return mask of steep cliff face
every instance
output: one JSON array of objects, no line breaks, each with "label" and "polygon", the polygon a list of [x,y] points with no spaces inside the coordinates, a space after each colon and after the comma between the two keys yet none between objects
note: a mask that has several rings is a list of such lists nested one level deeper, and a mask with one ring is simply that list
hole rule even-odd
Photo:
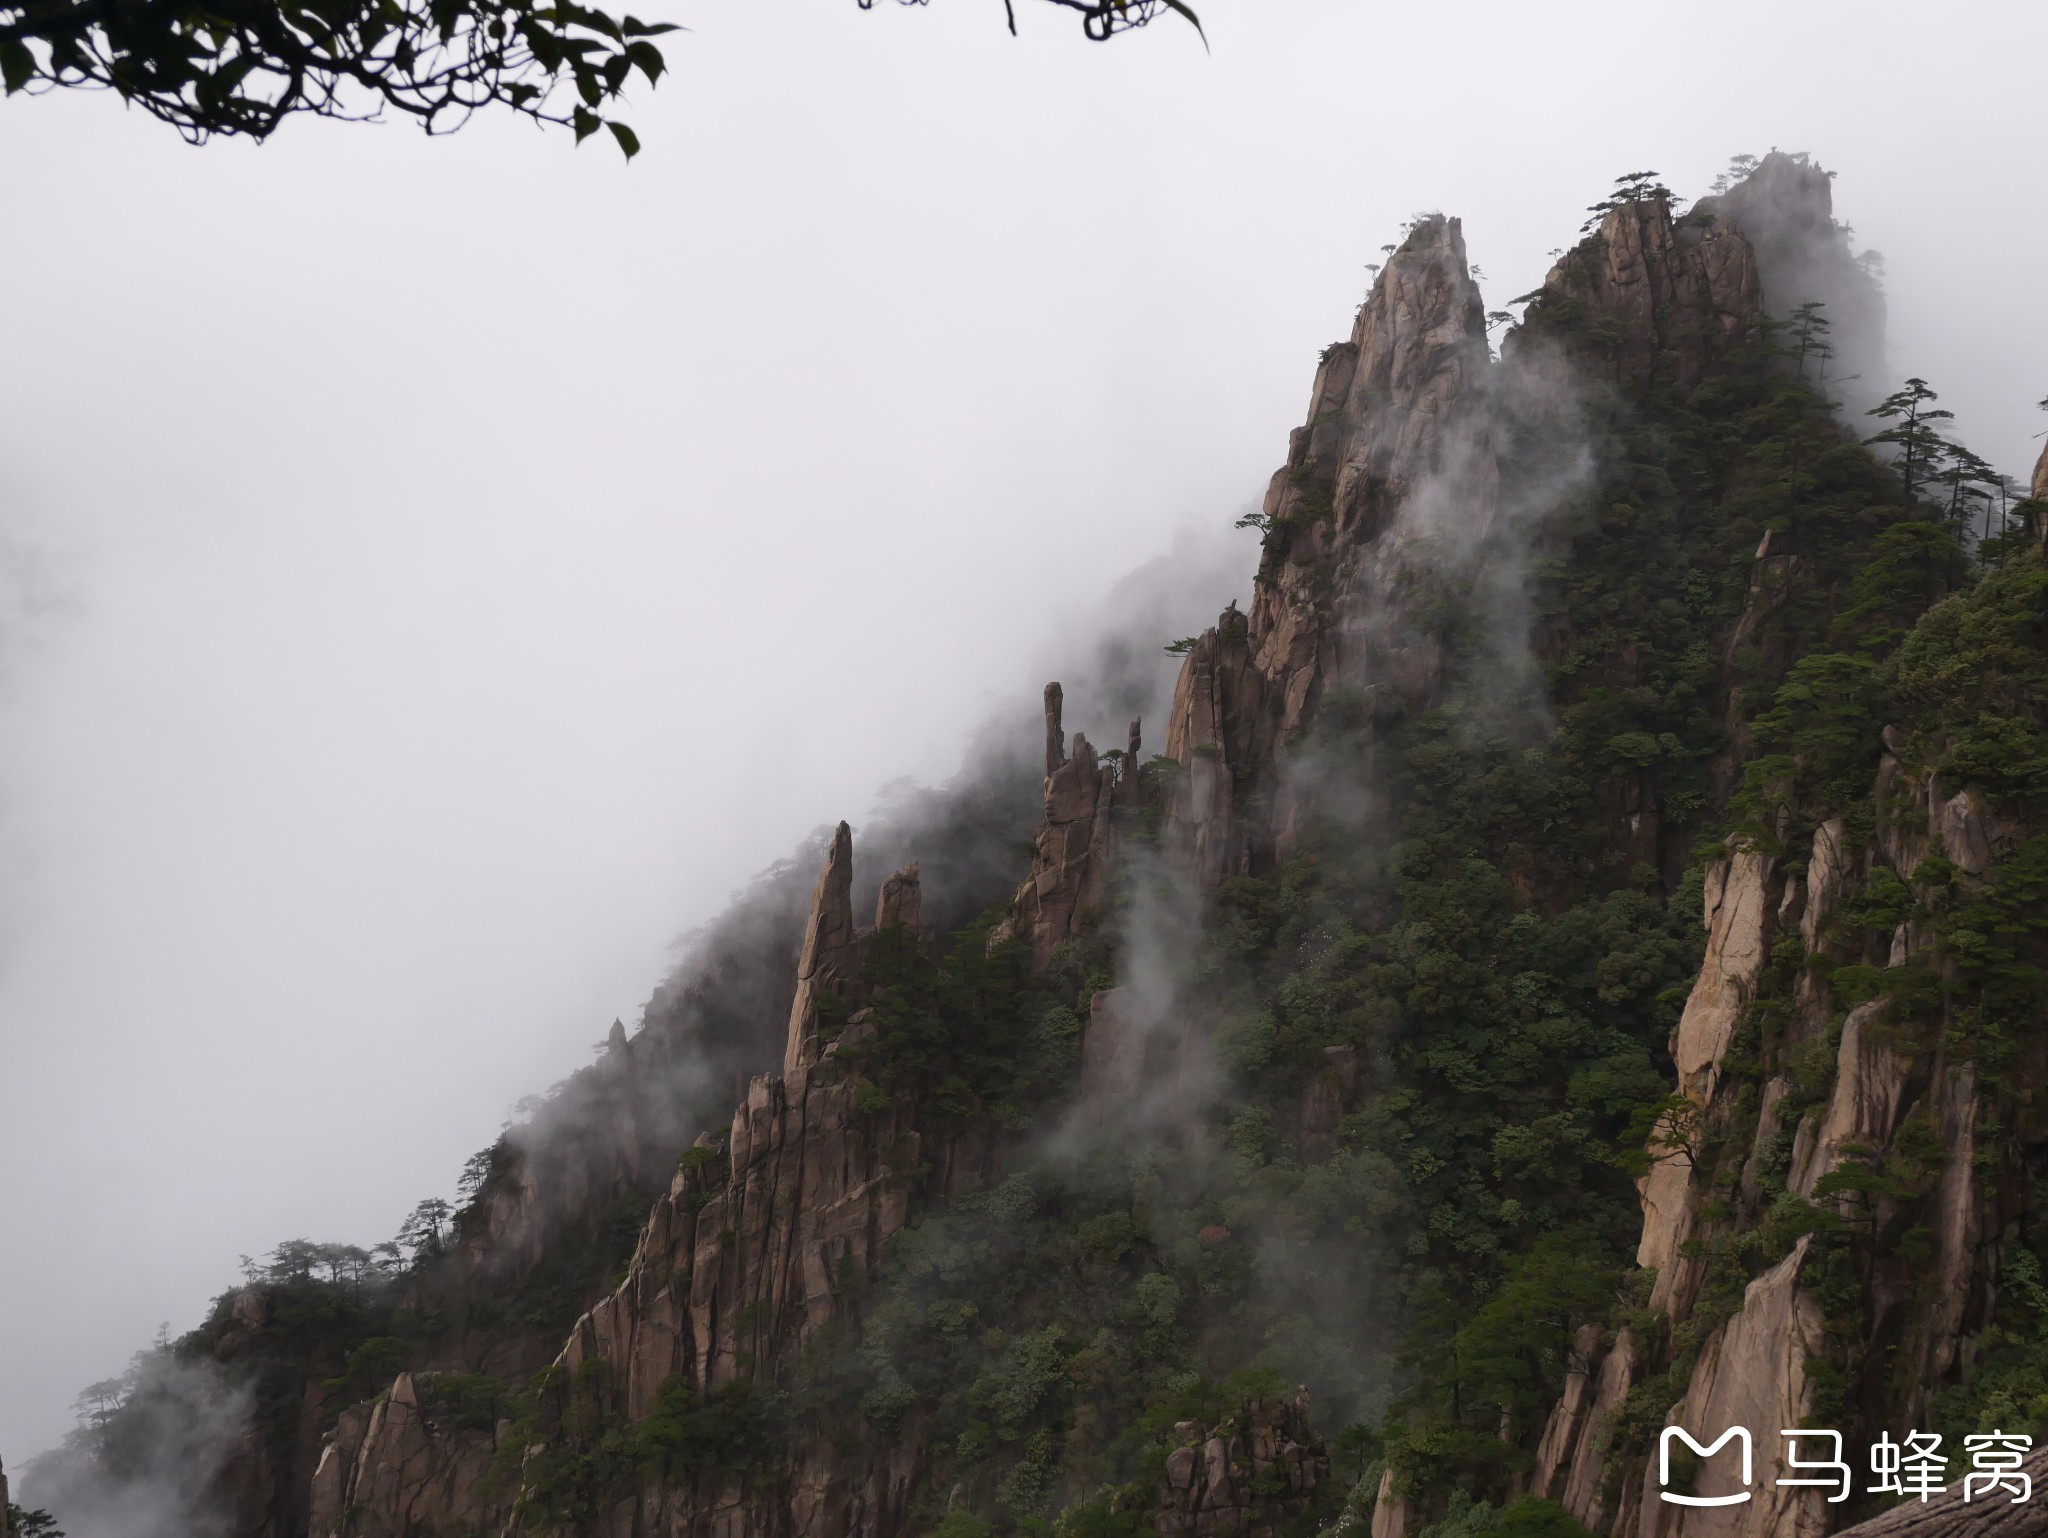
[{"label": "steep cliff face", "polygon": [[1669,198],[1659,195],[1626,200],[1604,214],[1596,236],[1567,252],[1547,276],[1536,311],[1553,337],[1564,331],[1573,361],[1589,376],[1602,377],[1624,395],[1641,397],[1656,389],[1684,394],[1697,386],[1712,361],[1752,333],[1766,311],[1751,237],[1731,219],[1674,221]]},{"label": "steep cliff face", "polygon": [[1284,747],[1300,735],[1329,691],[1349,689],[1374,703],[1382,690],[1409,708],[1426,708],[1440,683],[1441,640],[1417,615],[1429,565],[1415,554],[1423,541],[1475,552],[1484,546],[1497,508],[1498,476],[1487,396],[1490,355],[1480,294],[1470,276],[1459,221],[1433,215],[1419,221],[1377,278],[1348,339],[1326,349],[1312,388],[1307,422],[1291,434],[1286,464],[1274,475],[1263,504],[1266,536],[1250,614],[1229,610],[1191,648],[1176,688],[1164,751],[1185,771],[1168,802],[1172,844],[1205,885],[1266,867],[1294,841],[1311,778],[1286,774]]},{"label": "steep cliff face", "polygon": [[[1167,801],[1174,844],[1206,884],[1266,869],[1301,845],[1305,818],[1376,790],[1371,723],[1428,712],[1441,698],[1454,609],[1460,601],[1494,608],[1494,660],[1507,689],[1541,690],[1526,668],[1523,568],[1531,550],[1556,544],[1561,511],[1591,483],[1597,426],[1630,399],[1689,392],[1729,349],[1756,340],[1765,309],[1750,239],[1729,220],[1675,222],[1662,194],[1624,199],[1556,267],[1496,365],[1458,221],[1433,215],[1418,222],[1375,283],[1348,340],[1326,349],[1302,425],[1268,490],[1263,513],[1267,534],[1250,614],[1229,610],[1191,649],[1176,692],[1165,751],[1183,770]],[[1356,760],[1314,750],[1309,729],[1333,695],[1368,728]],[[1633,805],[1619,836],[1654,863],[1668,863],[1656,817]]]},{"label": "steep cliff face", "polygon": [[[1667,1423],[1715,1437],[1725,1427],[1831,1426],[1847,1434],[1857,1468],[1869,1441],[1915,1429],[1961,1433],[2032,1424],[2038,1412],[2012,1397],[2033,1362],[2012,1347],[2033,1329],[2033,1187],[2048,1147],[2040,1097],[2044,916],[2037,910],[2043,786],[2028,766],[2047,726],[2048,620],[2042,568],[2028,556],[1930,609],[1887,659],[1881,637],[1863,653],[1809,656],[1798,691],[1780,695],[1775,743],[1790,750],[1751,765],[1745,825],[1708,871],[1706,959],[1672,1040],[1678,1095],[1652,1139],[1638,1258],[1648,1305],[1611,1334],[1591,1329],[1543,1441],[1533,1484],[1597,1530],[1619,1534],[1828,1532],[1864,1506],[1832,1507],[1774,1483],[1789,1472],[1782,1442],[1759,1432],[1756,1500],[1706,1510],[1664,1503],[1645,1445]],[[1732,1467],[1702,1472],[1700,1494],[1736,1494]],[[1813,686],[1824,676],[1861,684],[1822,703]]]}]

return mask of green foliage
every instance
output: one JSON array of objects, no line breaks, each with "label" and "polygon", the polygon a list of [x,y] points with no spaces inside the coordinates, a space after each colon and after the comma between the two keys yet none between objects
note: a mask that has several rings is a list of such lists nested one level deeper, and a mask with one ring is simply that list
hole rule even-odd
[{"label": "green foliage", "polygon": [[556,1365],[537,1375],[519,1399],[510,1436],[500,1441],[492,1475],[502,1486],[516,1491],[515,1508],[521,1516],[541,1522],[574,1523],[596,1517],[611,1493],[623,1487],[641,1461],[637,1436],[615,1401],[607,1362],[589,1358],[572,1371]]},{"label": "green foliage", "polygon": [[752,1378],[737,1378],[702,1394],[682,1375],[672,1375],[659,1386],[653,1411],[637,1430],[639,1461],[672,1477],[721,1471],[758,1479],[772,1476],[780,1465],[781,1401],[759,1389]]},{"label": "green foliage", "polygon": [[1547,1233],[1509,1265],[1499,1286],[1457,1333],[1453,1351],[1472,1393],[1488,1403],[1511,1407],[1524,1425],[1534,1421],[1547,1407],[1571,1366],[1571,1341],[1582,1324],[1607,1321],[1615,1306],[1615,1256],[1587,1232]]},{"label": "green foliage", "polygon": [[590,1358],[572,1372],[557,1365],[542,1371],[509,1403],[512,1425],[499,1441],[491,1478],[498,1489],[510,1492],[520,1515],[540,1522],[573,1523],[590,1519],[618,1498],[641,1472],[683,1482],[705,1476],[753,1481],[772,1478],[786,1464],[786,1399],[748,1377],[735,1378],[702,1393],[683,1375],[671,1375],[658,1386],[653,1410],[638,1424],[628,1420],[608,1362]]},{"label": "green foliage", "polygon": [[1934,606],[1899,647],[1888,678],[1894,708],[1911,722],[1919,753],[1947,784],[1973,783],[2017,810],[2038,810],[2048,799],[2048,724],[2040,705],[2048,695],[2048,565],[2036,556],[2013,559],[1988,575],[1977,588]]},{"label": "green foliage", "polygon": [[404,1339],[389,1335],[378,1335],[365,1340],[349,1353],[343,1372],[325,1381],[323,1386],[348,1402],[357,1402],[381,1393],[406,1366],[412,1357],[414,1348]]},{"label": "green foliage", "polygon": [[[622,100],[635,71],[652,87],[667,68],[652,38],[677,29],[674,23],[649,23],[564,0],[260,0],[252,5],[135,6],[108,0],[7,0],[0,4],[0,84],[8,95],[70,87],[109,89],[198,144],[220,134],[264,140],[294,114],[357,120],[393,113],[414,119],[429,133],[453,131],[479,110],[500,109],[572,129],[577,142],[605,128],[627,158],[639,152],[639,139],[625,123],[604,115]],[[1085,36],[1100,41],[1171,14],[1200,29],[1199,17],[1183,0],[1049,0],[1080,18]]]},{"label": "green foliage", "polygon": [[1416,1538],[1591,1538],[1591,1534],[1554,1503],[1527,1496],[1497,1509],[1462,1492],[1453,1493],[1445,1519],[1419,1530]]},{"label": "green foliage", "polygon": [[2048,1292],[2038,1251],[2031,1242],[2020,1242],[2007,1251],[1996,1312],[1990,1328],[1971,1342],[1975,1361],[1970,1378],[1937,1394],[1933,1406],[1934,1425],[1955,1440],[1966,1434],[1992,1430],[2023,1431],[2038,1441],[2048,1434]]},{"label": "green foliage", "polygon": [[1867,440],[1871,445],[1883,444],[1896,449],[1905,492],[1909,500],[1932,479],[1943,460],[1953,453],[1955,447],[1942,438],[1933,424],[1952,419],[1953,413],[1930,404],[1939,397],[1921,378],[1909,378],[1901,389],[1888,396],[1867,413],[1893,423]]},{"label": "green foliage", "polygon": [[1672,201],[1670,190],[1657,181],[1658,173],[1654,171],[1638,171],[1625,174],[1616,179],[1614,192],[1588,209],[1590,217],[1582,227],[1582,233],[1596,229],[1609,212],[1618,208],[1654,200]]},{"label": "green foliage", "polygon": [[509,1398],[504,1385],[497,1380],[483,1375],[440,1373],[421,1373],[414,1380],[424,1416],[431,1423],[444,1430],[492,1431],[509,1407]]},{"label": "green foliage", "polygon": [[1078,1021],[1071,1008],[1032,975],[1028,952],[1013,939],[990,946],[988,933],[998,915],[991,913],[958,936],[943,952],[901,927],[876,934],[868,946],[863,973],[872,1038],[859,1048],[856,1060],[869,1080],[855,1090],[860,1111],[878,1113],[899,1097],[947,1120],[988,1113],[1007,1126],[1028,1126],[1031,1110],[1068,1081],[1078,1062]]},{"label": "green foliage", "polygon": [[67,87],[107,88],[198,144],[218,134],[265,139],[294,114],[356,119],[389,111],[412,118],[430,133],[455,129],[481,108],[503,108],[542,122],[572,127],[578,141],[605,126],[629,157],[639,148],[630,128],[601,114],[621,99],[633,71],[653,86],[666,66],[653,37],[676,29],[673,23],[650,24],[560,0],[465,0],[427,5],[400,0],[271,0],[251,6],[207,5],[174,12],[87,0],[7,0],[0,4],[0,78],[8,95]]},{"label": "green foliage", "polygon": [[64,1530],[58,1528],[52,1515],[46,1510],[27,1510],[10,1502],[7,1507],[7,1516],[10,1530],[18,1538],[65,1538]]},{"label": "green foliage", "polygon": [[1770,750],[1747,766],[1747,787],[1758,802],[1771,793],[1824,817],[1866,799],[1880,749],[1881,674],[1877,663],[1865,656],[1820,652],[1798,659],[1773,697],[1773,706],[1754,722],[1759,744]]}]

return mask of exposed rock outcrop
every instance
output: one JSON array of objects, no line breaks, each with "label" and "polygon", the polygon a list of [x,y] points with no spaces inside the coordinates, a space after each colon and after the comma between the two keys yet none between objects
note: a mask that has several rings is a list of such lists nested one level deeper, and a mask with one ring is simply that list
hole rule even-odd
[{"label": "exposed rock outcrop", "polygon": [[[857,1073],[819,1050],[819,1000],[829,991],[853,987],[864,942],[851,928],[851,836],[841,823],[812,899],[784,1075],[755,1077],[723,1143],[701,1138],[648,1218],[623,1282],[577,1323],[558,1359],[560,1418],[582,1413],[638,1425],[653,1412],[664,1385],[674,1379],[705,1392],[785,1366],[879,1269],[885,1245],[906,1226],[918,1183],[939,1196],[990,1173],[993,1145],[970,1131],[928,1145],[901,1103],[865,1108]],[[348,1411],[323,1454],[313,1489],[312,1538],[415,1538],[453,1527],[523,1530],[509,1508],[512,1492],[480,1477],[495,1452],[496,1435],[435,1426],[412,1377],[403,1375],[375,1405]],[[611,1516],[607,1531],[629,1538],[690,1534],[695,1538],[833,1538],[893,1534],[924,1452],[910,1439],[883,1462],[842,1460],[823,1438],[768,1488],[742,1487],[734,1475],[647,1483]],[[909,868],[884,885],[878,917],[915,918],[917,882]]]},{"label": "exposed rock outcrop", "polygon": [[476,1525],[487,1513],[495,1518],[495,1503],[479,1495],[497,1447],[494,1433],[433,1423],[412,1375],[404,1374],[375,1402],[346,1410],[323,1451],[312,1483],[310,1533],[321,1536],[346,1533],[349,1538],[416,1538]]},{"label": "exposed rock outcrop", "polygon": [[1425,572],[1418,545],[1476,554],[1493,526],[1499,479],[1486,404],[1490,356],[1480,295],[1469,273],[1459,221],[1432,214],[1418,221],[1379,274],[1347,340],[1326,349],[1312,389],[1307,422],[1291,435],[1287,460],[1267,489],[1263,510],[1267,533],[1250,614],[1229,608],[1190,650],[1177,685],[1164,751],[1181,769],[1167,801],[1171,844],[1209,887],[1229,874],[1261,868],[1290,844],[1315,788],[1313,771],[1290,773],[1285,748],[1307,727],[1330,689],[1353,690],[1368,715],[1382,690],[1409,707],[1427,705],[1441,681],[1440,641],[1429,626],[1413,623]]},{"label": "exposed rock outcrop", "polygon": [[1818,1123],[1810,1115],[1801,1121],[1791,1154],[1787,1187],[1801,1196],[1812,1197],[1822,1176],[1838,1167],[1848,1147],[1884,1148],[1895,1132],[1907,1086],[1904,1063],[1878,1029],[1889,1001],[1878,997],[1851,1010],[1841,1025],[1833,1090]]},{"label": "exposed rock outcrop", "polygon": [[1637,396],[1662,387],[1686,392],[1700,380],[1711,359],[1751,332],[1765,311],[1755,256],[1746,235],[1731,221],[1677,224],[1666,197],[1650,196],[1622,203],[1605,214],[1596,236],[1567,252],[1545,278],[1544,297],[1547,304],[1579,306],[1596,321],[1578,332],[1570,353],[1583,370]]},{"label": "exposed rock outcrop", "polygon": [[[1897,891],[1912,886],[1927,850],[1943,852],[1961,881],[1983,881],[2014,838],[1973,790],[1945,794],[1930,771],[1910,772],[1887,751],[1873,792],[1881,813],[1859,845],[1841,817],[1815,827],[1802,881],[1759,851],[1738,851],[1711,866],[1706,884],[1708,951],[1672,1045],[1680,1092],[1693,1108],[1678,1139],[1668,1117],[1651,1172],[1640,1184],[1645,1212],[1639,1263],[1656,1271],[1651,1303],[1672,1329],[1646,1354],[1624,1329],[1610,1345],[1590,1329],[1576,1343],[1586,1369],[1572,1373],[1545,1429],[1532,1485],[1596,1531],[1633,1538],[1746,1538],[1830,1532],[1841,1512],[1774,1483],[1789,1472],[1776,1437],[1757,1438],[1755,1500],[1718,1508],[1684,1508],[1661,1501],[1652,1460],[1641,1447],[1613,1448],[1614,1422],[1630,1392],[1671,1359],[1678,1331],[1701,1331],[1668,1423],[1713,1435],[1726,1426],[1796,1427],[1813,1415],[1815,1362],[1837,1379],[1867,1352],[1852,1422],[1845,1426],[1925,1425],[1934,1394],[1960,1371],[1959,1344],[1988,1321],[1998,1260],[1985,1241],[2013,1209],[1979,1152],[1985,1110],[1973,1064],[1950,1058],[1938,1034],[1915,1034],[1896,1021],[1889,992],[1839,1007],[1825,979],[1844,957],[1834,919],[1845,894],[1879,873]],[[1713,1236],[1763,1222],[1767,1182],[1836,1214],[1841,1232],[1870,1245],[1863,1318],[1827,1317],[1808,1278],[1812,1233],[1752,1281],[1726,1322],[1693,1323]],[[1741,1076],[1728,1077],[1728,1051],[1749,1016],[1765,966],[1788,947],[1823,964],[1800,972],[1775,1048],[1748,1046]],[[1774,1062],[1831,1045],[1827,1087],[1786,1125],[1796,1086]],[[1738,1180],[1715,1179],[1672,1143],[1696,1150],[1716,1140],[1743,1152]],[[1919,961],[1927,936],[1904,924],[1885,962],[1894,969]],[[1716,1472],[1701,1477],[1700,1493],[1720,1493]],[[1887,728],[1889,746],[1911,752],[1903,735]],[[1879,1239],[1912,1231],[1911,1245]]]},{"label": "exposed rock outcrop", "polygon": [[1216,626],[1198,637],[1178,677],[1167,732],[1165,755],[1179,765],[1183,778],[1172,790],[1170,813],[1175,851],[1206,888],[1248,865],[1251,848],[1238,817],[1239,778],[1270,751],[1272,727],[1267,676],[1253,662],[1248,617],[1233,607],[1221,615]]},{"label": "exposed rock outcrop", "polygon": [[1128,754],[1114,751],[1101,761],[1083,733],[1074,732],[1070,753],[1064,745],[1061,686],[1052,682],[1045,689],[1047,771],[1042,823],[1036,838],[1030,875],[1017,892],[1012,915],[998,931],[998,938],[1014,936],[1028,944],[1035,962],[1042,966],[1060,945],[1083,937],[1100,917],[1105,885],[1117,846],[1116,808],[1137,805],[1145,792],[1138,772],[1139,722],[1130,723]]},{"label": "exposed rock outcrop", "polygon": [[1306,1510],[1316,1488],[1329,1479],[1329,1461],[1321,1441],[1309,1428],[1306,1393],[1293,1399],[1252,1402],[1242,1416],[1205,1428],[1190,1420],[1174,1427],[1178,1445],[1168,1452],[1154,1529],[1162,1538],[1196,1535],[1209,1538],[1276,1538]]},{"label": "exposed rock outcrop", "polygon": [[842,821],[837,827],[813,897],[798,964],[784,1060],[785,1076],[814,1065],[819,1057],[819,1006],[827,995],[844,991],[857,975],[859,951],[852,912],[852,847],[850,826]]},{"label": "exposed rock outcrop", "polygon": [[[1306,818],[1330,806],[1323,784],[1344,781],[1349,801],[1371,796],[1373,724],[1435,703],[1444,681],[1444,589],[1464,586],[1511,613],[1521,550],[1585,481],[1578,396],[1584,379],[1608,380],[1618,392],[1688,388],[1725,350],[1755,334],[1765,312],[1757,266],[1745,235],[1732,220],[1679,225],[1661,196],[1610,209],[1598,232],[1559,261],[1498,366],[1491,361],[1481,296],[1471,276],[1458,220],[1423,217],[1377,278],[1348,339],[1325,350],[1307,410],[1263,503],[1267,535],[1250,613],[1229,609],[1192,646],[1176,688],[1165,752],[1180,768],[1168,796],[1169,844],[1210,887],[1232,874],[1261,871],[1298,842]],[[1327,699],[1362,733],[1364,762],[1336,761],[1309,739]],[[1627,811],[1618,858],[1663,861],[1656,818]],[[1511,675],[1523,656],[1510,626],[1503,631],[1501,671]],[[1504,468],[1515,488],[1503,501]]]},{"label": "exposed rock outcrop", "polygon": [[1805,1365],[1825,1347],[1825,1323],[1819,1306],[1798,1284],[1810,1240],[1802,1237],[1789,1256],[1747,1285],[1741,1308],[1703,1352],[1685,1395],[1668,1422],[1717,1434],[1722,1428],[1740,1425],[1756,1430],[1756,1478],[1746,1487],[1738,1479],[1739,1466],[1726,1458],[1705,1463],[1694,1491],[1701,1496],[1726,1496],[1747,1489],[1752,1498],[1740,1504],[1708,1508],[1677,1507],[1659,1500],[1655,1468],[1646,1466],[1640,1531],[1643,1537],[1732,1538],[1736,1535],[1771,1535],[1775,1538],[1816,1538],[1829,1529],[1829,1512],[1806,1488],[1778,1486],[1777,1480],[1789,1474],[1777,1428],[1805,1425],[1813,1408],[1813,1389]]},{"label": "exposed rock outcrop", "polygon": [[917,931],[921,914],[921,883],[918,863],[913,860],[884,880],[878,893],[875,927],[878,931],[898,926],[913,933]]},{"label": "exposed rock outcrop", "polygon": [[1481,402],[1490,364],[1482,300],[1470,273],[1459,221],[1432,215],[1419,220],[1377,278],[1347,340],[1328,349],[1312,391],[1307,424],[1292,435],[1287,462],[1268,487],[1264,513],[1282,535],[1268,540],[1249,623],[1254,660],[1278,709],[1273,727],[1282,738],[1302,727],[1321,692],[1335,684],[1390,687],[1416,701],[1434,692],[1439,662],[1429,633],[1406,625],[1402,598],[1414,575],[1401,555],[1405,544],[1432,533],[1438,518],[1455,517],[1463,540],[1476,545],[1489,528],[1498,488]]},{"label": "exposed rock outcrop", "polygon": [[[1767,959],[1768,886],[1773,861],[1754,851],[1736,851],[1709,866],[1705,882],[1705,920],[1709,935],[1705,958],[1673,1037],[1672,1052],[1678,1075],[1678,1091],[1694,1108],[1684,1114],[1696,1122],[1712,1105],[1719,1082],[1720,1066]],[[1638,1252],[1638,1264],[1658,1272],[1651,1306],[1673,1315],[1689,1305],[1698,1269],[1681,1255],[1691,1224],[1692,1155],[1684,1145],[1689,1139],[1667,1119],[1660,1131],[1665,1145],[1640,1185],[1645,1222]]]},{"label": "exposed rock outcrop", "polygon": [[1335,1151],[1343,1118],[1359,1097],[1361,1081],[1360,1055],[1355,1045],[1343,1044],[1324,1047],[1322,1069],[1311,1077],[1302,1097],[1297,1145],[1303,1163],[1321,1163]]},{"label": "exposed rock outcrop", "polygon": [[1853,412],[1877,400],[1891,374],[1886,361],[1886,306],[1880,283],[1851,247],[1850,232],[1833,218],[1831,174],[1806,157],[1773,150],[1727,193],[1700,199],[1693,217],[1724,220],[1742,231],[1753,249],[1765,307],[1775,318],[1790,319],[1802,304],[1821,303],[1833,354],[1824,369],[1815,368],[1825,386],[1846,396]]}]

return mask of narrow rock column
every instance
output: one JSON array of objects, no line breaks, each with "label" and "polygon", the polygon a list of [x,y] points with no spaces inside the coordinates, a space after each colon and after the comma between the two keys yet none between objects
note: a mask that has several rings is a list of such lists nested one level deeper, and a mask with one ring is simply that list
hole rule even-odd
[{"label": "narrow rock column", "polygon": [[852,855],[850,827],[843,821],[837,826],[825,867],[814,890],[800,958],[786,1044],[784,1068],[785,1077],[818,1061],[817,1010],[819,995],[827,988],[849,978],[857,951],[851,905]]},{"label": "narrow rock column", "polygon": [[1045,774],[1049,779],[1066,760],[1064,737],[1062,727],[1063,693],[1061,685],[1056,681],[1045,685],[1044,698],[1046,741]]}]

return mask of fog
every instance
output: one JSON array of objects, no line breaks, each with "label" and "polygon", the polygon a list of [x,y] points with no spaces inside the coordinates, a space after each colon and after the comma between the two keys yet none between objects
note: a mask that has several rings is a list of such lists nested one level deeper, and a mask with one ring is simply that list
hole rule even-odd
[{"label": "fog", "polygon": [[[1837,213],[1886,258],[1893,374],[1926,376],[1972,447],[2015,476],[2032,466],[2048,383],[2048,196],[2039,169],[2037,61],[2048,54],[2048,14],[2029,4],[1857,5],[1381,4],[1374,0],[1206,0],[1207,44],[1170,22],[1102,47],[1028,0],[1012,40],[994,0],[859,12],[850,0],[669,0],[671,77],[626,113],[648,148],[639,160],[487,119],[438,142],[405,128],[293,123],[269,146],[184,147],[167,128],[96,96],[0,102],[5,327],[0,344],[0,1454],[15,1466],[67,1429],[71,1396],[235,1279],[235,1258],[295,1235],[373,1243],[495,1135],[513,1100],[564,1076],[660,979],[672,941],[822,822],[864,818],[887,780],[943,781],[990,701],[1014,699],[1114,582],[1189,524],[1228,525],[1281,461],[1322,345],[1346,333],[1379,250],[1418,209],[1458,214],[1492,308],[1531,288],[1617,174],[1647,168],[1696,197],[1734,153],[1805,149],[1834,171]],[[1122,721],[1066,723],[1113,742]]]}]

